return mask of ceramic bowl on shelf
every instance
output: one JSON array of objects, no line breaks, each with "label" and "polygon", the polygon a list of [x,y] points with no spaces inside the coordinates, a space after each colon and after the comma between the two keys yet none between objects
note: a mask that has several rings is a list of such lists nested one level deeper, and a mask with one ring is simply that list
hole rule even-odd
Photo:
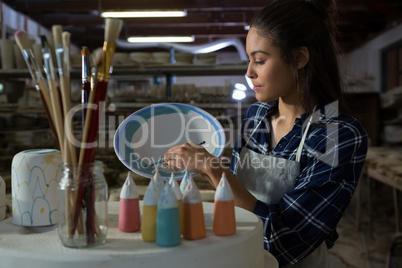
[{"label": "ceramic bowl on shelf", "polygon": [[112,65],[124,65],[132,63],[129,57],[129,53],[117,52],[115,52],[113,56],[112,63]]},{"label": "ceramic bowl on shelf", "polygon": [[170,63],[171,55],[169,52],[153,52],[152,55],[152,59],[154,63],[168,64]]},{"label": "ceramic bowl on shelf", "polygon": [[178,52],[174,54],[175,60],[177,64],[192,64],[193,62],[194,55],[192,53]]},{"label": "ceramic bowl on shelf", "polygon": [[147,63],[149,62],[151,57],[151,53],[145,52],[133,52],[129,54],[130,61],[131,60],[138,63]]},{"label": "ceramic bowl on shelf", "polygon": [[216,52],[212,52],[210,53],[205,53],[197,54],[195,59],[194,62],[194,63],[199,64],[215,64],[216,62],[217,53]]}]

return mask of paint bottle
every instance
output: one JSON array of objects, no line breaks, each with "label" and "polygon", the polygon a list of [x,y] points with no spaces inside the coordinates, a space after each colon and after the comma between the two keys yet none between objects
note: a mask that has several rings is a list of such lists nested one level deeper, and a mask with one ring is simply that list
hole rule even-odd
[{"label": "paint bottle", "polygon": [[139,230],[141,225],[140,216],[139,201],[139,197],[137,189],[135,184],[129,171],[126,180],[121,190],[120,196],[119,209],[119,218],[118,227],[120,231],[125,232],[135,232]]},{"label": "paint bottle", "polygon": [[214,206],[214,212],[213,231],[216,235],[223,236],[227,236],[232,235],[236,233],[236,227],[235,210],[233,193],[229,183],[226,177],[225,173],[223,173],[220,181],[217,187],[215,195]]},{"label": "paint bottle", "polygon": [[182,194],[178,183],[173,172],[172,171],[171,177],[169,181],[169,185],[170,185],[176,197],[178,204],[179,212],[180,224],[181,234],[183,231],[183,204],[182,200],[183,196]]},{"label": "paint bottle", "polygon": [[206,232],[203,208],[201,200],[201,196],[199,190],[194,181],[191,174],[189,176],[189,181],[184,193],[183,200],[183,238],[190,240],[194,240],[203,238],[206,236]]},{"label": "paint bottle", "polygon": [[188,183],[189,175],[189,173],[187,169],[186,168],[184,176],[180,184],[180,189],[182,194],[184,194],[184,192]]},{"label": "paint bottle", "polygon": [[163,246],[167,247],[179,245],[181,241],[180,221],[178,205],[177,198],[170,185],[166,183],[163,189],[158,202],[157,211],[156,243],[160,246]]},{"label": "paint bottle", "polygon": [[161,192],[163,188],[165,183],[160,174],[157,166],[156,165],[155,172],[155,173],[153,177],[155,181],[155,183],[159,191],[159,193]]},{"label": "paint bottle", "polygon": [[142,219],[142,237],[143,241],[152,242],[156,241],[156,231],[157,209],[158,201],[161,193],[161,189],[159,189],[157,179],[155,174],[151,179],[144,196],[143,202]]}]

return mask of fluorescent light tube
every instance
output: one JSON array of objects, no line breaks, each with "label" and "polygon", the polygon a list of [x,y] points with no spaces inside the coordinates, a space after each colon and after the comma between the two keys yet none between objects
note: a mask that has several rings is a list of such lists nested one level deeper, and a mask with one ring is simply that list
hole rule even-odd
[{"label": "fluorescent light tube", "polygon": [[138,18],[157,17],[183,17],[187,16],[187,11],[185,10],[159,10],[161,11],[153,10],[145,10],[141,11],[139,10],[137,11],[111,11],[103,12],[102,11],[101,16],[105,18],[109,17],[110,18]]},{"label": "fluorescent light tube", "polygon": [[194,42],[194,36],[151,36],[147,37],[130,37],[126,40],[131,43],[165,43],[170,42],[174,43],[175,42]]}]

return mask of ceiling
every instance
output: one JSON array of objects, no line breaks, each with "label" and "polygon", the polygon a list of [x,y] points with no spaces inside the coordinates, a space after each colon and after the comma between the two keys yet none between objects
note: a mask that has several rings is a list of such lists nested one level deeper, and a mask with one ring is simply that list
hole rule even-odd
[{"label": "ceiling", "polygon": [[[104,19],[99,16],[100,11],[113,10],[154,9],[187,9],[187,17],[179,18],[163,18],[125,19],[120,38],[125,39],[129,36],[174,35],[194,35],[196,40],[194,44],[201,44],[224,38],[239,38],[244,43],[247,32],[244,28],[250,21],[256,12],[272,0],[253,0],[249,1],[243,0],[2,0],[14,9],[25,14],[45,27],[49,29],[56,24],[62,25],[64,30],[71,33],[71,42],[80,47],[85,45],[92,49],[102,46],[104,33]],[[338,5],[339,17],[338,28],[340,32],[340,42],[345,53],[360,46],[383,31],[388,29],[402,22],[402,0],[339,0]]]}]

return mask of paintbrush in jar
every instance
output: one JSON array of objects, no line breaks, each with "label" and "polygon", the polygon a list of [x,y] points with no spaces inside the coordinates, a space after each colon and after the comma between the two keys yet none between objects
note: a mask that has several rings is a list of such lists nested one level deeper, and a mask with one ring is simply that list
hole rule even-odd
[{"label": "paintbrush in jar", "polygon": [[42,46],[42,51],[45,69],[45,73],[47,78],[48,83],[52,109],[54,113],[54,121],[58,136],[63,160],[65,162],[67,162],[68,156],[67,150],[69,150],[65,147],[64,138],[64,127],[61,107],[59,94],[57,86],[57,82],[51,52],[49,45],[45,36],[41,36]]},{"label": "paintbrush in jar", "polygon": [[51,100],[48,88],[44,78],[42,74],[42,69],[40,68],[30,47],[27,32],[19,30],[14,35],[16,41],[22,53],[33,81],[35,84],[36,89],[39,95],[44,109],[46,114],[52,131],[57,143],[60,149],[60,143],[57,132],[55,126],[55,118],[52,107]]},{"label": "paintbrush in jar", "polygon": [[81,102],[83,106],[82,111],[82,128],[84,131],[85,125],[85,118],[87,109],[86,107],[87,103],[88,105],[89,95],[91,91],[91,74],[90,67],[91,69],[90,62],[90,53],[88,47],[84,46],[82,49],[81,53],[82,59],[82,89]]},{"label": "paintbrush in jar", "polygon": [[65,31],[66,32],[62,32],[62,40],[64,51],[64,55],[65,71],[66,76],[70,76],[71,65],[70,58],[70,41],[71,35],[70,33]]},{"label": "paintbrush in jar", "polygon": [[[105,38],[102,53],[99,57],[100,61],[95,88],[91,91],[88,104],[95,104],[98,108],[98,112],[93,112],[89,109],[85,118],[85,124],[83,133],[82,144],[91,143],[95,142],[99,126],[99,115],[102,113],[99,111],[100,103],[105,101],[112,60],[116,45],[116,41],[120,33],[122,25],[122,20],[118,19],[111,19],[106,19],[105,32]],[[75,230],[82,203],[85,190],[87,186],[87,182],[81,182],[78,189],[74,204],[73,234]],[[79,166],[94,162],[94,155],[95,149],[93,146],[89,148],[81,147],[79,159]],[[87,212],[92,213],[87,217],[93,217],[92,222],[96,222],[96,216],[94,213],[94,204],[89,201],[94,199],[90,196],[85,198]],[[86,230],[90,232],[89,242],[93,239],[95,226],[92,226]],[[80,174],[88,171],[82,170],[78,173]],[[82,174],[83,178],[89,174]],[[91,189],[88,193],[94,193]]]},{"label": "paintbrush in jar", "polygon": [[[66,157],[66,164],[71,167],[77,164],[77,155],[76,148],[72,142],[70,142],[73,138],[73,134],[72,119],[73,115],[69,113],[71,108],[70,85],[69,53],[69,44],[70,34],[66,32],[62,32],[62,28],[61,25],[54,25],[52,28],[57,64],[57,68],[60,80],[60,90],[62,102],[62,110],[63,114],[62,117],[64,124],[65,137],[64,142],[65,150],[67,150]],[[71,211],[72,203],[74,200],[74,195],[72,195],[65,203],[65,209],[66,217],[71,217]],[[78,233],[83,234],[83,224],[82,217],[80,217],[78,228]],[[67,231],[71,228],[71,223],[66,220]]]},{"label": "paintbrush in jar", "polygon": [[[123,21],[119,19],[112,19],[110,18],[105,20],[105,40],[103,44],[103,48],[102,52],[101,63],[98,68],[96,84],[96,89],[95,104],[98,106],[98,113],[94,114],[91,121],[90,134],[88,137],[90,142],[94,142],[98,133],[99,123],[100,119],[99,117],[102,113],[99,109],[103,107],[99,105],[104,103],[106,98],[107,90],[107,86],[109,81],[109,77],[111,72],[112,62],[113,57],[116,46],[116,41],[120,33]],[[93,162],[95,150],[90,150],[84,154],[86,154],[84,162]]]},{"label": "paintbrush in jar", "polygon": [[52,28],[53,37],[55,46],[55,51],[57,63],[57,68],[60,80],[60,84],[62,104],[62,122],[64,126],[65,135],[64,144],[66,150],[68,150],[66,162],[68,164],[76,164],[77,162],[76,147],[69,141],[72,140],[72,116],[68,116],[71,108],[70,92],[69,73],[67,70],[67,64],[65,60],[65,50],[63,45],[62,36],[62,29],[61,25],[54,25]]},{"label": "paintbrush in jar", "polygon": [[[72,120],[73,114],[69,114],[71,107],[71,87],[70,72],[71,68],[70,57],[70,41],[71,33],[64,31],[66,32],[62,32],[62,43],[64,51],[64,81],[66,85],[67,91],[66,89],[65,94],[62,98],[66,100],[66,109],[68,117],[67,119],[70,124],[64,128],[66,128],[66,137],[69,141],[73,139],[73,127]],[[78,159],[77,150],[73,144],[71,148],[70,148],[72,155],[71,157],[72,163],[77,163]],[[71,116],[71,121],[70,119]]]},{"label": "paintbrush in jar", "polygon": [[[109,18],[106,19],[105,32],[105,39],[102,52],[101,58],[101,62],[98,68],[96,86],[94,104],[96,104],[98,108],[98,112],[93,114],[91,119],[91,123],[89,129],[88,138],[88,142],[95,142],[98,131],[100,118],[99,117],[102,113],[101,109],[104,105],[107,93],[107,87],[112,65],[112,61],[116,45],[116,41],[120,33],[122,25],[122,20],[118,19],[113,19]],[[94,160],[94,155],[95,151],[94,148],[89,148],[89,150],[85,150],[85,154],[84,163],[92,163]],[[83,131],[87,131],[86,129]]]}]

